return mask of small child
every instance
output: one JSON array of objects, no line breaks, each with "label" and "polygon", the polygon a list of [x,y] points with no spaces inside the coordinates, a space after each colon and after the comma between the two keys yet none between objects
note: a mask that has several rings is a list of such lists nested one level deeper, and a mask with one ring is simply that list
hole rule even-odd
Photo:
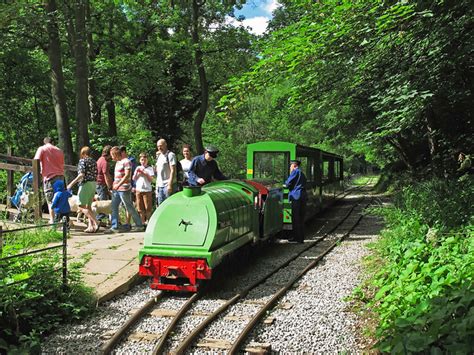
[{"label": "small child", "polygon": [[55,223],[61,222],[63,217],[66,217],[67,223],[69,226],[70,219],[69,214],[70,216],[70,206],[68,200],[72,195],[72,193],[65,189],[64,180],[58,180],[53,183],[53,188],[54,196],[53,194],[52,204],[51,208],[53,208],[55,215]]},{"label": "small child", "polygon": [[140,161],[139,159],[141,165],[137,167],[134,173],[133,179],[136,183],[135,191],[136,197],[136,204],[138,212],[144,224],[150,219],[152,212],[152,194],[153,189],[151,184],[154,176],[154,171],[153,167],[148,165],[148,158],[146,153],[141,153],[140,156]]}]

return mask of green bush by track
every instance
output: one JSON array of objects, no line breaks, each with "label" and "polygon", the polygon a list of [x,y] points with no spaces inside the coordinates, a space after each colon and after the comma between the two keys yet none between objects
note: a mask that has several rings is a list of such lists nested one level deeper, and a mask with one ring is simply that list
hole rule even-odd
[{"label": "green bush by track", "polygon": [[363,302],[366,314],[375,320],[375,330],[372,335],[378,340],[376,347],[383,352],[402,353],[474,353],[474,257],[474,238],[473,211],[474,183],[471,177],[462,181],[451,181],[433,180],[416,184],[411,187],[404,188],[396,197],[392,207],[376,209],[376,212],[384,217],[387,225],[379,241],[372,246],[374,253],[368,260],[369,280],[355,292],[356,298]]},{"label": "green bush by track", "polygon": [[[82,284],[79,269],[71,265],[68,274],[68,287],[63,287],[61,275],[61,251],[53,250],[6,261],[0,261],[0,353],[39,353],[41,336],[46,334],[62,323],[78,319],[88,314],[93,307],[93,299],[91,291]],[[5,244],[1,251],[0,258],[40,248],[51,242],[57,243],[61,241],[61,233],[47,228],[39,230],[9,234],[4,235]]]}]

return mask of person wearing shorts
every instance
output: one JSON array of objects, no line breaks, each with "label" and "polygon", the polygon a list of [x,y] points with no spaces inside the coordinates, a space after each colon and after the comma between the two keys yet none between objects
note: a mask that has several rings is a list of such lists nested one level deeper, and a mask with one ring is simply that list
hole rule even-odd
[{"label": "person wearing shorts", "polygon": [[99,224],[92,211],[91,206],[96,190],[97,168],[95,160],[90,157],[90,147],[84,146],[80,152],[80,159],[78,165],[78,176],[66,188],[71,189],[75,184],[79,182],[79,192],[78,190],[79,207],[84,214],[88,219],[88,226],[85,230],[86,233],[96,233],[99,229]]},{"label": "person wearing shorts", "polygon": [[[110,151],[112,147],[109,145],[107,145],[103,148],[101,157],[97,160],[97,181],[96,192],[98,201],[110,200],[110,191],[112,187],[113,180],[109,170],[111,157],[110,155]],[[100,220],[108,216],[102,213],[101,213],[96,216],[97,220]]]},{"label": "person wearing shorts", "polygon": [[43,141],[44,145],[38,148],[33,159],[38,159],[40,162],[41,174],[43,178],[43,188],[48,206],[50,217],[49,223],[54,223],[54,210],[51,206],[54,193],[53,189],[53,185],[56,181],[61,180],[64,182],[64,155],[60,148],[53,145],[53,139],[50,137],[45,137]]}]

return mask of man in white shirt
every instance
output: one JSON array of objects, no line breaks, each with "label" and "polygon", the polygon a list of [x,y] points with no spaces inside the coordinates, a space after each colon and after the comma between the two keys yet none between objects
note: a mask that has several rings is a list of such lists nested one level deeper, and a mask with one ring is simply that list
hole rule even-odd
[{"label": "man in white shirt", "polygon": [[157,204],[160,204],[175,191],[177,187],[176,184],[176,157],[174,153],[168,150],[167,143],[165,139],[158,139],[157,144],[158,153],[157,151],[156,174],[156,188]]}]

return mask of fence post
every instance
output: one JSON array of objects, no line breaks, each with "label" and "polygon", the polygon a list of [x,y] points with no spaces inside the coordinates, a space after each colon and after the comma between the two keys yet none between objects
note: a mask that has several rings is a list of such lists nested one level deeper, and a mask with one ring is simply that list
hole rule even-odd
[{"label": "fence post", "polygon": [[[14,171],[11,170],[7,170],[7,200],[6,204],[8,209],[12,206],[10,198],[13,195],[14,191]],[[11,147],[7,147],[7,153],[8,157],[13,155],[13,151]]]},{"label": "fence post", "polygon": [[62,274],[63,288],[67,288],[67,242],[68,228],[68,224],[67,217],[63,217],[62,221],[62,225],[63,241],[62,239],[63,247],[63,251]]},{"label": "fence post", "polygon": [[37,158],[32,161],[33,177],[33,182],[34,200],[35,220],[38,221],[42,219],[42,201],[40,193],[40,162]]}]

